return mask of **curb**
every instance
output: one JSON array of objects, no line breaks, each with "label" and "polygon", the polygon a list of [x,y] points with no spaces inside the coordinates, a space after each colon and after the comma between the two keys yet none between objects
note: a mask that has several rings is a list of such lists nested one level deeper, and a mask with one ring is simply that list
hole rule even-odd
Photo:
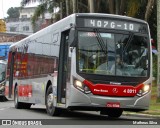
[{"label": "curb", "polygon": [[122,115],[126,116],[130,116],[143,117],[155,118],[158,119],[156,118],[160,119],[160,115],[153,115],[149,114],[137,113],[128,112],[124,112]]}]

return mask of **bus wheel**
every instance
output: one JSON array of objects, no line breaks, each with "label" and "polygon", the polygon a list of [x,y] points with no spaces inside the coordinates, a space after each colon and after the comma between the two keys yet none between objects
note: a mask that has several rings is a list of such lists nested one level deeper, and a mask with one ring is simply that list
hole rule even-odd
[{"label": "bus wheel", "polygon": [[18,101],[18,86],[16,86],[14,92],[14,104],[15,108],[20,109],[22,108],[23,104]]},{"label": "bus wheel", "polygon": [[54,100],[52,86],[49,86],[48,90],[47,88],[46,99],[46,109],[48,114],[52,116],[57,116],[61,114],[61,110],[58,108],[54,106]]},{"label": "bus wheel", "polygon": [[118,118],[122,115],[123,111],[122,109],[110,109],[108,112],[108,117],[113,118]]}]

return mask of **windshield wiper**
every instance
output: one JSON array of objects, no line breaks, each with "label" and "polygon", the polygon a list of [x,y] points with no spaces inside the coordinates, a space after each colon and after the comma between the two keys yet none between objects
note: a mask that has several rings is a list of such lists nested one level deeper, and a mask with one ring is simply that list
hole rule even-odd
[{"label": "windshield wiper", "polygon": [[122,53],[126,52],[126,51],[128,48],[133,38],[134,34],[135,33],[130,33],[129,38],[127,41],[126,46],[124,48]]},{"label": "windshield wiper", "polygon": [[107,44],[107,40],[106,42],[106,46],[105,44],[98,30],[99,29],[94,29],[96,33],[97,36],[96,37],[100,46],[101,49],[106,56],[108,52]]}]

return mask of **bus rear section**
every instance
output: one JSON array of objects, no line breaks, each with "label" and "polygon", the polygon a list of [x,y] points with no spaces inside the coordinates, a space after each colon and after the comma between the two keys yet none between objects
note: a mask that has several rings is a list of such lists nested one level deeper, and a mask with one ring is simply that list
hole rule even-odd
[{"label": "bus rear section", "polygon": [[73,14],[46,28],[37,33],[34,34],[11,46],[10,51],[9,63],[12,63],[12,67],[8,66],[9,78],[8,83],[10,90],[13,89],[15,106],[17,108],[30,108],[31,104],[45,104],[48,115],[58,115],[62,113],[62,109],[77,110],[87,110],[100,111],[101,114],[107,115],[110,117],[120,117],[123,111],[139,111],[148,110],[151,92],[152,61],[149,29],[148,24],[144,21],[132,18],[114,15],[98,14]]}]

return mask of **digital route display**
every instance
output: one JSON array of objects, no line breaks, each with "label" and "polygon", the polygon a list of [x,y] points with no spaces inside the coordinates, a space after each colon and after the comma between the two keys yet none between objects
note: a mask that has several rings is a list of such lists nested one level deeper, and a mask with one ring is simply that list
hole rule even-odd
[{"label": "digital route display", "polygon": [[77,23],[79,28],[79,26],[82,27],[98,28],[114,29],[117,30],[121,30],[130,31],[134,32],[147,33],[147,25],[142,23],[138,23],[138,22],[120,19],[115,19],[107,18],[103,19],[105,18],[101,19],[93,18],[94,19],[90,18],[78,18],[78,19]]}]

